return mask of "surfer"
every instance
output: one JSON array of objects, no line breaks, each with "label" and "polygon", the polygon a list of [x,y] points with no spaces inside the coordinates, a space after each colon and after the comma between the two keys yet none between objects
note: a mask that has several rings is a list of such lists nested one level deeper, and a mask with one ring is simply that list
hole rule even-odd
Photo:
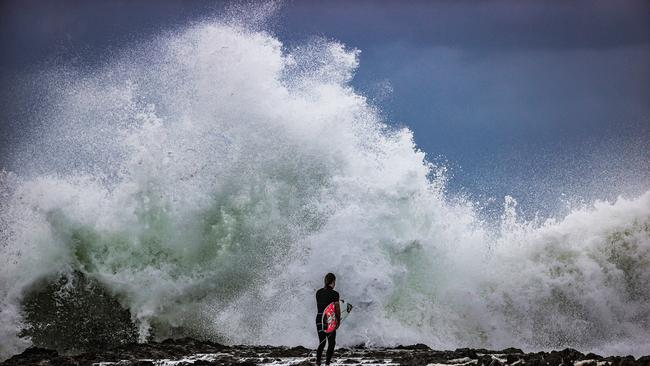
[{"label": "surfer", "polygon": [[[326,359],[325,364],[329,365],[333,354],[336,340],[336,332],[341,322],[341,318],[339,300],[339,293],[334,290],[336,278],[333,273],[328,273],[324,278],[324,288],[319,289],[316,293],[317,309],[316,324],[320,343],[317,349],[316,360],[316,364],[320,366],[322,353],[327,340],[327,346]],[[336,329],[332,332],[326,333],[323,327],[323,313],[328,306],[333,303],[334,303],[336,317]]]}]

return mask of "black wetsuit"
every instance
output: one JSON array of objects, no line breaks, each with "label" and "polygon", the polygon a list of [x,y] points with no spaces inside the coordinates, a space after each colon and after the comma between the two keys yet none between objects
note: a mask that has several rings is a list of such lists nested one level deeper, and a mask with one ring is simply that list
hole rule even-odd
[{"label": "black wetsuit", "polygon": [[339,293],[328,286],[324,288],[319,289],[316,293],[317,308],[316,325],[318,333],[319,341],[320,342],[317,351],[316,360],[316,364],[320,365],[321,356],[327,339],[328,348],[326,354],[326,364],[330,363],[334,350],[336,339],[336,331],[331,333],[327,333],[323,330],[322,319],[323,312],[328,305],[335,301],[339,301]]}]

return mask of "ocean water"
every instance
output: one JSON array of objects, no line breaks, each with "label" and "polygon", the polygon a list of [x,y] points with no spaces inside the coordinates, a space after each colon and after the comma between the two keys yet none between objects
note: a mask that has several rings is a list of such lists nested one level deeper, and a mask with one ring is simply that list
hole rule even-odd
[{"label": "ocean water", "polygon": [[[530,220],[519,217],[516,198],[503,197],[503,215],[497,220],[484,219],[476,202],[449,192],[446,167],[429,163],[408,129],[391,127],[377,108],[349,84],[359,63],[359,52],[335,41],[322,40],[290,49],[265,30],[228,21],[201,22],[123,51],[93,70],[56,69],[44,72],[40,80],[48,97],[40,117],[50,126],[33,132],[30,143],[16,149],[16,158],[28,173],[1,172],[0,181],[0,354],[3,359],[34,343],[51,344],[57,336],[75,344],[75,334],[109,332],[114,323],[101,323],[124,310],[139,340],[189,335],[233,343],[315,346],[314,293],[326,272],[337,273],[339,293],[356,307],[337,338],[340,345],[386,346],[419,342],[438,348],[515,346],[528,351],[564,347],[609,354],[649,354],[650,346],[650,193],[574,207],[567,216]],[[60,314],[63,308],[90,315],[93,322]],[[30,145],[44,146],[48,156],[30,156]]]}]

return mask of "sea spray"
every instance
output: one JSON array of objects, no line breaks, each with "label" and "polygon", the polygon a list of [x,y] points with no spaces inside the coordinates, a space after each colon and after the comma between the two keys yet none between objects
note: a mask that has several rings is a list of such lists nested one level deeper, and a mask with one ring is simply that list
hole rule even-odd
[{"label": "sea spray", "polygon": [[518,218],[515,199],[507,198],[501,224],[484,221],[471,201],[447,194],[445,168],[432,165],[416,147],[410,130],[390,128],[376,108],[348,84],[358,66],[359,52],[334,41],[319,41],[290,50],[269,33],[219,21],[202,23],[126,51],[95,70],[45,73],[44,83],[54,101],[40,117],[46,124],[30,142],[16,148],[16,158],[26,169],[2,175],[0,298],[0,350],[5,358],[31,343],[19,334],[30,327],[30,296],[74,273],[98,285],[128,312],[141,340],[192,335],[234,343],[309,345],[314,336],[314,292],[328,271],[338,274],[340,293],[358,306],[339,337],[340,344],[388,345],[421,342],[436,348],[515,346],[531,350],[570,346],[585,351],[640,354],[650,352],[650,194],[576,209],[563,219],[529,223]]}]

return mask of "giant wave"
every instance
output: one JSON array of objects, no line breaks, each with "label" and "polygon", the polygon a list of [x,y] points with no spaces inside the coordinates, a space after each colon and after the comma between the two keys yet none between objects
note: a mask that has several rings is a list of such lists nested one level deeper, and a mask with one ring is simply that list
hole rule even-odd
[{"label": "giant wave", "polygon": [[[117,333],[142,340],[189,335],[236,343],[304,345],[314,337],[313,294],[327,271],[338,273],[340,293],[358,306],[339,337],[341,344],[393,345],[420,341],[436,348],[515,346],[531,350],[569,346],[583,350],[619,354],[650,352],[650,194],[576,208],[562,219],[527,221],[517,217],[516,200],[506,197],[500,223],[485,221],[473,201],[448,193],[446,168],[431,164],[414,144],[411,130],[388,127],[379,110],[349,85],[358,64],[359,52],[334,41],[318,41],[289,50],[270,33],[227,22],[204,22],[131,49],[91,71],[54,70],[42,79],[53,101],[42,115],[50,127],[33,135],[29,143],[44,146],[49,155],[30,159],[28,144],[18,151],[22,164],[34,166],[30,174],[3,172],[1,176],[0,352],[4,358],[33,343],[56,344],[54,338],[68,338],[74,349],[75,334]],[[84,311],[88,317],[66,317],[56,312],[66,311]],[[125,311],[127,324],[116,325],[118,315]]]}]

